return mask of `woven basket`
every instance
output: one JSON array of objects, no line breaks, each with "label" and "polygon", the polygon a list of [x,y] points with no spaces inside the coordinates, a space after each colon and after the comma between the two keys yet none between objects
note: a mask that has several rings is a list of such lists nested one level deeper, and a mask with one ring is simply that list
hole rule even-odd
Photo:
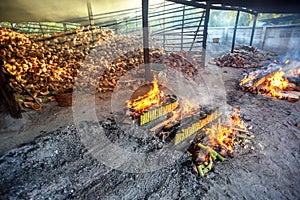
[{"label": "woven basket", "polygon": [[58,94],[54,96],[56,100],[58,103],[58,105],[63,107],[68,106],[72,106],[72,92],[68,92],[70,93],[64,93]]}]

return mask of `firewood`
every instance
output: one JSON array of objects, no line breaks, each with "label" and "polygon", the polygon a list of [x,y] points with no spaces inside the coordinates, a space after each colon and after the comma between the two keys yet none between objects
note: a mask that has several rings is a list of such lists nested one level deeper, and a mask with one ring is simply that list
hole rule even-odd
[{"label": "firewood", "polygon": [[264,60],[268,60],[271,54],[261,52],[256,49],[257,50],[252,51],[252,47],[248,46],[241,46],[234,49],[233,53],[228,53],[219,57],[215,58],[213,62],[215,62],[218,66],[222,67],[226,66],[228,67],[241,68],[253,68],[262,67],[261,61]]},{"label": "firewood", "polygon": [[283,98],[288,100],[290,102],[295,102],[299,100],[300,96],[300,92],[294,91],[283,91],[279,94],[281,94]]}]

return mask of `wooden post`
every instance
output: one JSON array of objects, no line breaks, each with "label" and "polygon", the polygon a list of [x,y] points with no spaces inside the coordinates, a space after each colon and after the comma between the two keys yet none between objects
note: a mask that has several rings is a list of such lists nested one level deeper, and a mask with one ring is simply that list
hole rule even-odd
[{"label": "wooden post", "polygon": [[250,42],[250,46],[252,46],[253,42],[254,35],[256,24],[257,18],[257,14],[258,13],[254,14],[253,23],[251,35]]},{"label": "wooden post", "polygon": [[39,26],[43,36],[43,38],[45,34],[44,33],[43,28],[40,22],[39,21]]},{"label": "wooden post", "polygon": [[234,29],[233,36],[232,44],[231,53],[233,53],[235,44],[236,32],[238,24],[239,17],[240,11],[238,10],[236,17]]},{"label": "wooden post", "polygon": [[142,17],[143,35],[143,42],[144,56],[145,74],[145,80],[151,82],[152,80],[150,65],[149,45],[149,34],[148,17],[148,8],[149,4],[148,0],[142,0]]}]

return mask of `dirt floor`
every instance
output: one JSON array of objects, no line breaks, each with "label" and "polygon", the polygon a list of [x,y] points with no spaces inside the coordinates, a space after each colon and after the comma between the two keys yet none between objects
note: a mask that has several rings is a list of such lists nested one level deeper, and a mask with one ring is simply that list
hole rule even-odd
[{"label": "dirt floor", "polygon": [[[292,103],[263,96],[242,92],[238,87],[238,81],[243,73],[243,69],[223,68],[218,71],[223,78],[226,94],[226,103],[233,107],[238,107],[249,125],[253,127],[251,131],[256,137],[250,141],[248,149],[228,158],[223,162],[218,162],[214,164],[213,170],[204,177],[200,177],[193,172],[191,162],[186,153],[170,156],[162,154],[166,159],[161,161],[160,165],[157,169],[151,165],[156,160],[146,156],[163,148],[157,137],[133,137],[144,131],[128,127],[122,129],[111,120],[106,118],[112,117],[106,108],[110,106],[110,95],[96,97],[96,107],[91,103],[87,102],[75,111],[70,107],[58,107],[55,102],[50,103],[41,111],[31,111],[24,113],[24,118],[20,120],[13,120],[3,115],[0,137],[0,199],[300,199],[300,193],[300,160],[300,129],[295,124],[300,122],[300,102]],[[132,171],[130,167],[135,164],[125,151],[115,158],[114,151],[102,151],[102,155],[96,155],[97,149],[90,149],[88,145],[106,150],[112,146],[102,146],[89,139],[83,141],[83,135],[88,134],[101,138],[103,134],[112,144],[116,144],[127,151],[141,153],[147,161],[138,166]],[[95,110],[98,122],[92,115],[90,120],[81,121],[77,118],[88,119],[87,115]],[[206,69],[214,74],[215,67],[210,65]],[[122,160],[121,165],[114,165],[115,160]],[[107,162],[103,162],[98,157],[103,158],[106,153]],[[249,146],[255,147],[252,151]]]}]

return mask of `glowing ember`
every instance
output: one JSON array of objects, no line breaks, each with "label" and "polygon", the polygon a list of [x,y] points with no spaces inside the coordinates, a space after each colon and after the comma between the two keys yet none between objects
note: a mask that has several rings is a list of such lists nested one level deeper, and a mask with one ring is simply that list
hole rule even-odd
[{"label": "glowing ember", "polygon": [[290,59],[288,59],[284,62],[286,65],[290,63]]},{"label": "glowing ember", "polygon": [[282,94],[279,92],[277,91],[283,90],[288,87],[288,85],[289,81],[287,79],[283,78],[283,76],[285,73],[281,71],[278,71],[271,77],[267,79],[266,88],[269,92],[270,90],[270,94],[274,97],[282,98]]},{"label": "glowing ember", "polygon": [[154,77],[154,79],[152,83],[153,85],[151,90],[146,94],[138,97],[132,101],[127,101],[127,107],[131,109],[134,109],[135,112],[140,114],[154,105],[158,105],[162,104],[161,99],[164,95],[164,92],[159,90],[159,86],[157,82],[156,77]]}]

